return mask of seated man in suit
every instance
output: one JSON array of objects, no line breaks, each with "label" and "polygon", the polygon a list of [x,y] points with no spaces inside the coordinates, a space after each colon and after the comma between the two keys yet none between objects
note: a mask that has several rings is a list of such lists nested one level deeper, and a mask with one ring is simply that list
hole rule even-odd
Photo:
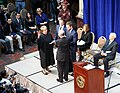
[{"label": "seated man in suit", "polygon": [[81,55],[81,51],[86,51],[88,48],[89,50],[92,43],[92,37],[93,39],[92,34],[90,31],[88,24],[84,24],[83,29],[83,31],[80,39],[79,42],[80,40],[79,44],[80,42],[79,46],[77,42],[77,47],[78,47],[80,51],[78,52],[80,52],[79,56],[80,54],[79,60],[77,61],[81,61],[83,58],[83,56]]},{"label": "seated man in suit", "polygon": [[108,65],[110,60],[114,60],[115,58],[118,47],[118,45],[116,41],[115,42],[116,34],[114,33],[110,33],[109,38],[109,40],[107,40],[100,53],[99,53],[95,55],[94,56],[94,64],[97,68],[98,66],[98,60],[102,58],[104,58],[103,61],[104,65],[104,69],[106,73],[105,76],[105,77],[109,76]]},{"label": "seated man in suit", "polygon": [[10,42],[9,39],[8,39],[4,36],[3,31],[1,24],[0,25],[0,41],[1,45],[4,45],[6,50],[5,51],[6,54],[12,53],[11,50]]},{"label": "seated man in suit", "polygon": [[13,39],[17,39],[19,46],[19,50],[24,51],[22,44],[21,36],[16,33],[15,31],[15,27],[14,27],[11,19],[8,19],[6,24],[4,26],[4,34],[6,37],[7,38],[10,40],[11,50],[14,54],[13,41]]},{"label": "seated man in suit", "polygon": [[31,46],[31,41],[32,33],[30,31],[26,30],[25,23],[25,21],[21,19],[21,17],[19,13],[14,14],[16,15],[16,17],[13,21],[12,19],[13,23],[14,27],[15,25],[15,31],[18,35],[22,37],[23,40],[23,36],[27,37],[26,44]]}]

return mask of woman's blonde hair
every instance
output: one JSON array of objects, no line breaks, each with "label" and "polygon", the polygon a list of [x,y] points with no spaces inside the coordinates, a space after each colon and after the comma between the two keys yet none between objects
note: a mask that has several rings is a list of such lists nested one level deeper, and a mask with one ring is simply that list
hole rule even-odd
[{"label": "woman's blonde hair", "polygon": [[47,27],[44,25],[40,27],[40,32],[43,33],[43,31],[47,30]]}]

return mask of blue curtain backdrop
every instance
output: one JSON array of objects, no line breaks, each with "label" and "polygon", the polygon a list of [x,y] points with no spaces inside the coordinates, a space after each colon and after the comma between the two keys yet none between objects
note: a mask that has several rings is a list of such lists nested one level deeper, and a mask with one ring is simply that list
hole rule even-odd
[{"label": "blue curtain backdrop", "polygon": [[117,35],[117,36],[116,40],[119,45],[119,49],[118,49],[119,51],[117,52],[120,52],[120,0],[83,0],[84,4],[84,15],[83,20],[84,18],[84,23],[86,23],[90,25],[91,31],[95,33],[95,42],[97,42],[98,38],[103,35],[104,36],[108,39],[109,39],[109,35],[111,32],[115,32]]}]

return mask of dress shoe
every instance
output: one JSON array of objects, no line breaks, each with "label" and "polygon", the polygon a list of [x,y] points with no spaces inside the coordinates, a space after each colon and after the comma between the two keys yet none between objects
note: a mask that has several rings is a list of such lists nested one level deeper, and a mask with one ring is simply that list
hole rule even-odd
[{"label": "dress shoe", "polygon": [[23,49],[19,48],[19,50],[25,52],[25,49],[21,48]]},{"label": "dress shoe", "polygon": [[74,73],[69,74],[72,76],[74,76]]},{"label": "dress shoe", "polygon": [[14,52],[13,51],[9,51],[9,54],[14,54]]},{"label": "dress shoe", "polygon": [[5,51],[5,54],[9,54],[9,51]]},{"label": "dress shoe", "polygon": [[68,81],[68,78],[64,78],[65,81]]},{"label": "dress shoe", "polygon": [[48,68],[45,69],[49,72],[50,72],[52,71]]},{"label": "dress shoe", "polygon": [[108,70],[105,75],[104,74],[105,78],[109,76],[110,75],[109,72]]},{"label": "dress shoe", "polygon": [[56,79],[58,82],[63,83],[63,80]]},{"label": "dress shoe", "polygon": [[43,70],[42,72],[44,75],[48,75],[49,74],[45,71],[47,70]]}]

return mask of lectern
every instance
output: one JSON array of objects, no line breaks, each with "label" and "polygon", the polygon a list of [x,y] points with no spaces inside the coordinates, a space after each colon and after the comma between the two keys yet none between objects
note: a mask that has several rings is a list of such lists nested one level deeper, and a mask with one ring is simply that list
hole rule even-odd
[{"label": "lectern", "polygon": [[87,63],[89,62],[75,62],[74,65],[74,93],[104,93],[104,71],[98,68],[89,69],[89,70],[83,67],[89,64]]}]

